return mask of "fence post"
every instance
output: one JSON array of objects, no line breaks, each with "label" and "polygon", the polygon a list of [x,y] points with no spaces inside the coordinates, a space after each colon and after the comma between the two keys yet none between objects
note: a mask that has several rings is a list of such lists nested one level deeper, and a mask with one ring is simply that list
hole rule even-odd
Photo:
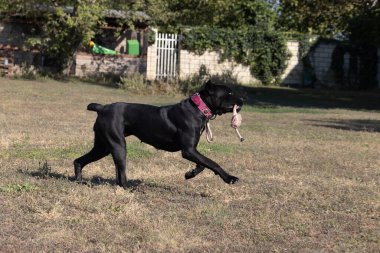
[{"label": "fence post", "polygon": [[147,62],[146,79],[149,80],[154,80],[156,77],[156,73],[157,55],[157,36],[158,32],[157,29],[151,29],[154,31],[155,35],[155,41],[153,45],[148,46],[147,53]]}]

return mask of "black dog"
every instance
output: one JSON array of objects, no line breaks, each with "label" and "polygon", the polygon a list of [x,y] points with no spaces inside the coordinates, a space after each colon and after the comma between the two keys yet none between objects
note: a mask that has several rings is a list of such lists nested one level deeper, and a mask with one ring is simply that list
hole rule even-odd
[{"label": "black dog", "polygon": [[74,161],[75,175],[77,181],[82,181],[81,171],[85,165],[98,160],[110,154],[112,155],[116,168],[117,185],[127,188],[126,169],[126,145],[125,136],[134,135],[142,141],[155,147],[156,148],[172,152],[181,151],[183,158],[193,162],[197,165],[195,169],[186,173],[185,178],[188,179],[194,177],[206,168],[211,170],[222,178],[226,183],[231,184],[235,183],[238,179],[225,171],[215,162],[199,153],[196,148],[206,124],[211,117],[225,113],[232,112],[234,104],[238,105],[239,111],[243,104],[243,100],[233,94],[231,89],[222,85],[216,85],[208,81],[203,89],[199,92],[177,104],[168,106],[158,107],[150,105],[126,103],[119,102],[107,105],[102,105],[94,103],[89,104],[87,109],[98,113],[94,128],[95,135],[94,146],[91,151]]}]

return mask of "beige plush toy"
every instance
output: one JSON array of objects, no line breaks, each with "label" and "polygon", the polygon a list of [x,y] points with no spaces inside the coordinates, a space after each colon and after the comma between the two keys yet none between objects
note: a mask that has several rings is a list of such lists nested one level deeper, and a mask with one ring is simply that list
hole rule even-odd
[{"label": "beige plush toy", "polygon": [[233,116],[231,122],[231,127],[234,128],[237,134],[240,139],[241,142],[245,141],[244,140],[244,139],[239,132],[238,127],[240,127],[242,122],[242,118],[241,114],[237,113],[237,105],[235,105],[233,109]]}]

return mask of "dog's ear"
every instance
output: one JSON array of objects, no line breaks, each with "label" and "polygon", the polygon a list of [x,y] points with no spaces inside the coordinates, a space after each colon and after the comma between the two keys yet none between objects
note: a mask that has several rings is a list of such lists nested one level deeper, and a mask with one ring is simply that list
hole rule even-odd
[{"label": "dog's ear", "polygon": [[205,84],[205,88],[208,89],[212,87],[213,85],[214,87],[214,85],[211,80],[208,80]]},{"label": "dog's ear", "polygon": [[205,84],[204,88],[209,94],[213,94],[214,90],[213,88],[214,86],[214,82],[213,84],[211,80],[208,80]]}]

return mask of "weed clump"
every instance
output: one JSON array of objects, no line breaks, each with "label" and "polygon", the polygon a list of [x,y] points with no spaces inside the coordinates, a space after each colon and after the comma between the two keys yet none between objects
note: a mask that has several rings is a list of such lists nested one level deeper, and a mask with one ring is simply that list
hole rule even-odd
[{"label": "weed clump", "polygon": [[38,171],[41,177],[41,178],[46,179],[50,177],[51,171],[51,167],[46,160],[45,162],[41,163],[40,161],[39,164],[39,169]]}]

